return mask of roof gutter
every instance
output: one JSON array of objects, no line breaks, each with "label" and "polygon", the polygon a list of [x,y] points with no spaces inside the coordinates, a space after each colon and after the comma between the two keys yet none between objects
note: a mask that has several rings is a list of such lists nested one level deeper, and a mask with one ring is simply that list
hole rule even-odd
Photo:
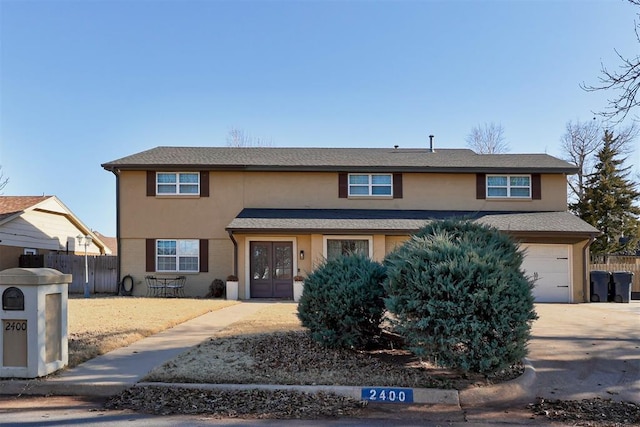
[{"label": "roof gutter", "polygon": [[238,244],[233,234],[233,230],[228,230],[228,234],[234,246],[233,261],[234,261],[233,270],[233,275],[237,277],[238,277]]},{"label": "roof gutter", "polygon": [[587,242],[584,246],[582,250],[583,262],[583,302],[590,302],[591,298],[590,293],[590,257],[588,256],[590,247],[596,239],[596,235],[592,234]]},{"label": "roof gutter", "polygon": [[117,294],[121,294],[121,264],[122,260],[121,251],[120,226],[120,181],[119,170],[114,168],[109,170],[115,175],[116,181],[116,233],[117,259],[116,275],[118,282],[118,288]]},{"label": "roof gutter", "polygon": [[417,166],[369,165],[247,165],[175,164],[129,164],[127,165],[102,165],[105,170],[113,171],[113,169],[138,171],[145,170],[178,171],[198,171],[202,170],[219,171],[272,172],[276,171],[287,172],[347,172],[356,173],[360,172],[395,173],[479,173],[487,173],[491,174],[502,173],[545,173],[553,174],[558,173],[572,175],[577,173],[577,168],[553,167],[538,167],[534,166],[528,167],[517,166],[509,167],[504,166],[492,167],[464,166],[431,166],[427,165]]}]

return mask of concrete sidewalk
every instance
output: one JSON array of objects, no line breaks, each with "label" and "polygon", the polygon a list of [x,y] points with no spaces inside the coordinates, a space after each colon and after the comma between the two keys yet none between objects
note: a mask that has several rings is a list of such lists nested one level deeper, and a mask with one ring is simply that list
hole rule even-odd
[{"label": "concrete sidewalk", "polygon": [[115,394],[137,383],[154,368],[175,357],[179,354],[204,341],[220,330],[244,318],[252,315],[270,304],[267,302],[244,302],[204,314],[160,333],[148,337],[90,360],[77,366],[45,379],[0,381],[0,394],[41,394],[103,396]]}]

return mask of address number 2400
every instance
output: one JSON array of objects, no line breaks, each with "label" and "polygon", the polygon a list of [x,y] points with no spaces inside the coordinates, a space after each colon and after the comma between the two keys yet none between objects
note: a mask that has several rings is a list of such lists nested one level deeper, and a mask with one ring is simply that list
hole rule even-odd
[{"label": "address number 2400", "polygon": [[27,322],[25,321],[5,321],[4,330],[7,331],[26,331],[27,329]]},{"label": "address number 2400", "polygon": [[364,400],[379,402],[394,403],[413,403],[413,390],[404,388],[381,388],[378,387],[374,388],[362,388],[361,397]]}]

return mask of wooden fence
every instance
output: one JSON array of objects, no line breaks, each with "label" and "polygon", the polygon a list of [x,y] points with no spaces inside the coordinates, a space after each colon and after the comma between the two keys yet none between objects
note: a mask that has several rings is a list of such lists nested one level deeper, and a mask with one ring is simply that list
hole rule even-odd
[{"label": "wooden fence", "polygon": [[[109,293],[116,294],[118,290],[117,263],[118,256],[87,256],[88,274],[88,282],[90,293]],[[85,257],[81,255],[46,254],[44,258],[44,267],[53,268],[65,274],[72,274],[72,281],[69,285],[68,289],[69,293],[84,293],[85,277]]]},{"label": "wooden fence", "polygon": [[640,264],[637,263],[633,264],[617,264],[610,263],[606,264],[590,264],[590,271],[598,270],[605,271],[613,272],[618,271],[625,271],[632,272],[633,274],[632,292],[640,292]]}]

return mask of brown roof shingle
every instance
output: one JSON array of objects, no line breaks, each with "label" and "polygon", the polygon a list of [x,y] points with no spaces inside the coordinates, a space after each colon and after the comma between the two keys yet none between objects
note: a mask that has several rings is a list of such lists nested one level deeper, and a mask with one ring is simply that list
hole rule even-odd
[{"label": "brown roof shingle", "polygon": [[23,211],[53,196],[0,196],[0,221]]},{"label": "brown roof shingle", "polygon": [[529,172],[566,173],[572,174],[577,172],[576,166],[547,154],[478,154],[468,149],[443,149],[432,151],[428,149],[362,148],[295,148],[261,147],[240,148],[230,147],[158,147],[102,164],[106,170],[127,169],[133,170],[166,169],[218,169],[241,170],[342,171],[446,172],[510,172],[525,171]]}]

